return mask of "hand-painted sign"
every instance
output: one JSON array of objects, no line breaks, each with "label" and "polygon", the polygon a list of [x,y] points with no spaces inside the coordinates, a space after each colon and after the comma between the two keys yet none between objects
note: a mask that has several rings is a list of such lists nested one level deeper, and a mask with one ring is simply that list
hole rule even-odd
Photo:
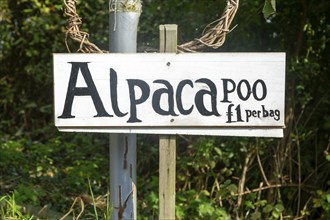
[{"label": "hand-painted sign", "polygon": [[284,120],[285,65],[285,53],[202,53],[200,54],[54,54],[54,63],[55,124],[60,130],[71,131],[148,133],[228,135],[233,136],[268,136],[279,137],[283,136]]}]

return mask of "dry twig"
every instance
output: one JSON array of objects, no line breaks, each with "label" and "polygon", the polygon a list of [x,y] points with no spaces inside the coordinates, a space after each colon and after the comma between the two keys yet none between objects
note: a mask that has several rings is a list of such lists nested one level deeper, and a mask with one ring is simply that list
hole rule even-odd
[{"label": "dry twig", "polygon": [[[237,11],[239,4],[239,0],[227,0],[227,4],[221,17],[217,20],[213,22],[206,26],[201,37],[197,39],[191,41],[177,46],[177,51],[181,53],[186,52],[195,52],[205,47],[218,48],[224,44],[227,35],[231,30],[229,29],[232,22]],[[68,18],[66,29],[68,30],[66,32],[65,43],[68,51],[70,52],[68,41],[70,38],[75,42],[79,42],[79,48],[76,52],[91,53],[107,53],[108,51],[100,50],[96,45],[92,43],[88,40],[89,34],[86,32],[79,30],[82,23],[81,17],[77,14],[76,7],[76,0],[64,0],[64,10],[65,14]]]},{"label": "dry twig", "polygon": [[76,0],[64,0],[64,12],[67,17],[68,17],[66,29],[68,30],[66,32],[65,43],[68,51],[70,52],[70,49],[68,43],[68,39],[72,39],[74,41],[79,43],[79,48],[76,52],[91,53],[102,53],[107,52],[98,48],[95,44],[91,43],[88,39],[89,35],[88,33],[80,30],[80,26],[82,25],[82,21],[78,14],[77,15],[76,6]]},{"label": "dry twig", "polygon": [[203,32],[203,36],[199,38],[183,44],[178,46],[178,52],[195,52],[205,47],[210,47],[216,49],[223,45],[225,41],[227,35],[231,30],[229,29],[237,11],[239,4],[239,0],[227,0],[227,5],[220,19],[217,20],[207,25]]}]

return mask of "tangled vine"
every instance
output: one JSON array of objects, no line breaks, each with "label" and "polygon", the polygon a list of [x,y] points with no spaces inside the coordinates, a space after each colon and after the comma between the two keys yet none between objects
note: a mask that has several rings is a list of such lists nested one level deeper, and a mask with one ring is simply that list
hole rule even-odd
[{"label": "tangled vine", "polygon": [[69,38],[73,40],[74,42],[78,42],[80,46],[77,52],[90,53],[102,53],[107,52],[100,49],[94,44],[88,40],[89,34],[86,32],[80,30],[80,26],[82,25],[82,21],[81,17],[77,14],[76,7],[76,0],[64,0],[64,12],[67,17],[68,17],[67,21],[66,32],[65,43],[68,51],[70,52],[70,49],[68,44],[68,40]]},{"label": "tangled vine", "polygon": [[210,47],[216,49],[220,47],[224,44],[226,37],[230,30],[229,28],[234,18],[238,8],[239,4],[239,0],[227,0],[227,4],[223,12],[221,17],[217,20],[207,25],[204,30],[201,37],[197,39],[191,41],[177,46],[178,52],[195,52],[205,47]]},{"label": "tangled vine", "polygon": [[[227,0],[227,4],[220,18],[216,20],[207,25],[204,30],[201,37],[188,42],[177,46],[177,51],[182,53],[185,52],[195,52],[202,49],[206,47],[210,47],[216,49],[222,46],[224,43],[227,35],[230,31],[230,26],[234,18],[238,8],[239,4],[239,0]],[[89,36],[88,32],[81,31],[80,28],[82,24],[82,18],[77,14],[76,7],[76,0],[64,0],[64,12],[68,19],[67,21],[65,43],[68,51],[70,52],[69,44],[68,43],[68,39],[71,39],[75,42],[79,43],[79,48],[76,52],[91,53],[106,53],[109,51],[101,50],[94,44],[88,40]]]}]

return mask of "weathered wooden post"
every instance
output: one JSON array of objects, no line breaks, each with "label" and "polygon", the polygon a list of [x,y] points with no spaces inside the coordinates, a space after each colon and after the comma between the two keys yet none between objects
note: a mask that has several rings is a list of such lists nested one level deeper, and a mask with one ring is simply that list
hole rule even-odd
[{"label": "weathered wooden post", "polygon": [[[284,119],[285,69],[285,53],[227,53],[171,54],[158,53],[148,54],[54,54],[54,110],[55,124],[60,131],[116,133],[134,134],[141,133],[172,135],[180,134],[189,135],[206,135],[260,137],[283,137]],[[115,209],[115,219],[129,219],[134,218],[134,210],[127,213],[128,207],[134,207],[133,199],[136,192],[133,179],[134,168],[128,156],[129,152],[128,144],[130,135],[123,139],[118,139],[123,148],[117,147],[122,152],[118,154],[118,169],[110,181],[121,181],[113,195],[118,195],[117,204],[113,204]],[[166,145],[170,151],[171,140]],[[164,173],[171,174],[169,167]],[[130,186],[127,192],[122,188]],[[160,180],[161,184],[167,184],[164,180]],[[175,181],[167,180],[168,184]],[[166,164],[173,164],[165,160]],[[170,210],[166,206],[164,211]]]},{"label": "weathered wooden post", "polygon": [[[110,0],[110,53],[98,54],[54,54],[54,117],[55,125],[60,131],[71,132],[95,132],[117,134],[111,135],[110,152],[110,177],[111,203],[114,208],[111,219],[136,219],[136,133],[160,134],[160,184],[159,188],[160,210],[159,219],[175,219],[175,180],[176,134],[259,137],[282,137],[285,124],[284,99],[285,95],[285,53],[218,53],[164,54],[160,53],[146,54],[112,54],[117,53],[135,53],[137,29],[141,6],[140,0]],[[161,52],[176,52],[176,39],[177,29],[176,25],[164,25],[160,27]],[[179,47],[182,51],[191,51],[190,47],[198,48],[206,42],[202,38]],[[225,16],[218,22],[222,30],[227,30],[231,20]],[[86,49],[83,42],[80,51],[91,52],[91,45],[95,50],[95,45],[88,43]],[[232,7],[233,1],[228,1],[227,11],[233,11],[230,15],[235,14],[237,7]],[[207,33],[207,37],[214,36],[213,43],[218,38],[218,30],[211,28],[217,32],[213,34]],[[220,38],[215,46],[221,45],[224,38]],[[81,32],[82,41],[86,39],[85,33]],[[75,38],[77,26],[73,33]],[[69,10],[70,14],[76,10]],[[72,30],[68,29],[69,36]]]},{"label": "weathered wooden post", "polygon": [[[111,219],[136,219],[137,212],[136,203],[137,192],[136,187],[136,134],[116,134],[110,133],[110,199],[113,209]],[[136,53],[137,32],[137,28],[141,11],[141,5],[140,1],[114,0],[110,0],[110,12],[109,21],[110,25],[109,32],[110,53]]]},{"label": "weathered wooden post", "polygon": [[[159,219],[175,219],[175,199],[176,165],[176,135],[160,135],[159,142]],[[167,25],[162,25],[159,27],[160,31],[160,53],[176,53],[177,43],[177,25],[169,24]],[[167,65],[169,66],[172,64],[168,63]]]}]

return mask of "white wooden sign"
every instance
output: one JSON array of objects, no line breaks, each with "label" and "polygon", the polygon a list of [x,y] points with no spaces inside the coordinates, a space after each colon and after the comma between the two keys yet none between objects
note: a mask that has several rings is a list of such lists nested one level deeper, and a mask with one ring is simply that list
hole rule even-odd
[{"label": "white wooden sign", "polygon": [[285,53],[207,53],[185,54],[155,54],[54,54],[54,79],[55,125],[62,131],[112,132],[135,133],[184,134],[282,137],[283,133],[285,113],[284,108],[285,84]]}]

